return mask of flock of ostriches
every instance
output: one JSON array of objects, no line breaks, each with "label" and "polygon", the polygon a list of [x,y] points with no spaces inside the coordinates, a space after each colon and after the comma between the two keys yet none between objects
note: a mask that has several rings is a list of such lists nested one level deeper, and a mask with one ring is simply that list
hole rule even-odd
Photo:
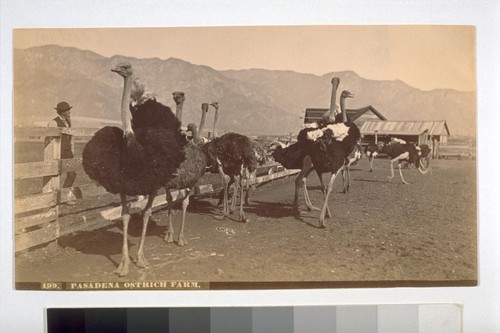
[{"label": "flock of ostriches", "polygon": [[[199,128],[190,123],[187,128],[191,133],[191,139],[181,132],[182,107],[184,100],[184,92],[174,92],[173,97],[176,104],[176,114],[145,91],[144,85],[134,79],[132,66],[128,63],[121,63],[111,70],[124,78],[124,84],[121,105],[122,128],[108,126],[98,130],[83,150],[83,167],[88,176],[111,193],[120,195],[122,209],[123,235],[122,258],[116,272],[120,277],[129,273],[130,259],[128,245],[128,226],[130,219],[130,208],[126,196],[148,196],[143,212],[143,226],[137,254],[137,266],[143,268],[149,266],[144,254],[144,245],[148,221],[152,213],[153,200],[160,189],[165,187],[168,206],[169,225],[165,237],[166,242],[174,242],[174,233],[171,214],[172,198],[170,190],[177,189],[184,190],[185,196],[182,200],[182,220],[178,238],[178,245],[186,244],[183,232],[189,198],[197,181],[208,171],[220,174],[223,186],[219,197],[222,204],[222,219],[235,209],[237,193],[240,199],[239,221],[248,222],[243,210],[245,181],[256,169],[259,162],[271,151],[274,159],[286,168],[301,170],[295,182],[293,213],[300,214],[298,201],[299,191],[303,189],[306,205],[309,210],[320,210],[319,227],[325,228],[325,217],[332,217],[328,207],[328,201],[336,177],[341,172],[344,180],[344,192],[348,192],[350,184],[349,167],[361,157],[360,131],[356,125],[348,120],[345,111],[345,99],[354,97],[349,91],[342,91],[340,98],[340,112],[335,100],[340,81],[336,76],[332,80],[331,107],[321,120],[304,128],[298,133],[297,142],[287,147],[283,147],[277,143],[269,146],[267,152],[254,140],[238,133],[228,133],[216,138],[215,128],[218,117],[219,103],[202,104],[202,115]],[[429,170],[421,169],[420,158],[428,154],[428,147],[395,142],[383,147],[370,145],[364,153],[370,158],[370,172],[374,156],[380,152],[386,153],[391,159],[391,178],[394,177],[393,163],[397,161],[402,181],[407,184],[401,172],[401,162],[405,161],[416,166],[422,174]],[[325,200],[321,208],[314,207],[308,195],[306,179],[314,169],[318,175]],[[213,139],[207,142],[201,136],[209,106],[215,107]],[[234,184],[234,188],[230,207],[227,189]],[[324,173],[332,174],[326,187],[322,177]]]}]

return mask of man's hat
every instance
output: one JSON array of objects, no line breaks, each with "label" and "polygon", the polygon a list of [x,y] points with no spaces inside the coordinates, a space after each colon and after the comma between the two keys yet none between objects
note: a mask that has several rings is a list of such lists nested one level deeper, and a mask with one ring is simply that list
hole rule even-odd
[{"label": "man's hat", "polygon": [[60,101],[54,109],[58,111],[56,112],[61,112],[69,110],[74,106],[70,106],[67,102],[63,101],[61,103]]}]

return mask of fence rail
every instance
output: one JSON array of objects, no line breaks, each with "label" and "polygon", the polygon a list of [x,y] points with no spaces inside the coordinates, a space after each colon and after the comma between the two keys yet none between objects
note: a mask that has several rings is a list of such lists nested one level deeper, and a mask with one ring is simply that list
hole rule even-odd
[{"label": "fence rail", "polygon": [[[71,159],[61,159],[61,134],[70,135],[81,142],[86,142],[99,129],[87,128],[46,128],[32,127],[30,128],[15,128],[14,137],[16,143],[25,141],[30,142],[44,142],[43,161],[37,162],[19,163],[14,165],[14,175],[15,181],[37,178],[43,178],[41,193],[20,196],[16,196],[14,205],[15,217],[15,248],[16,252],[28,249],[32,247],[58,240],[61,236],[79,231],[105,226],[113,221],[121,216],[121,207],[115,207],[107,206],[98,212],[90,212],[84,216],[60,216],[61,205],[71,200],[78,200],[97,196],[107,193],[105,189],[91,182],[70,188],[62,188],[61,176],[69,171],[83,172],[81,155]],[[249,184],[260,184],[297,173],[299,170],[283,170],[250,179]],[[215,184],[203,184],[195,187],[195,196],[207,196],[221,189]],[[258,168],[257,173],[277,170],[279,164],[275,163]],[[165,195],[158,195],[154,200],[153,209],[166,204]],[[132,208],[143,208],[147,200],[131,202]],[[184,190],[171,191],[173,199],[182,198]]]}]

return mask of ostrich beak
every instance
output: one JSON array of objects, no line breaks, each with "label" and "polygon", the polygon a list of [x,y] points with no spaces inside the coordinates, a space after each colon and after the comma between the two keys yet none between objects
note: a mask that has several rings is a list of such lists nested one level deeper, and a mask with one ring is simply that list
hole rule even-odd
[{"label": "ostrich beak", "polygon": [[348,92],[346,97],[349,98],[354,98],[355,97],[354,94],[353,94],[349,92]]}]

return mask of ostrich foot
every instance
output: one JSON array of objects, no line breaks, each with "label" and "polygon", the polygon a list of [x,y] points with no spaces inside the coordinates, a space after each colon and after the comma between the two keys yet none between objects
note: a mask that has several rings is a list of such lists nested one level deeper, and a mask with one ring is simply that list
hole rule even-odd
[{"label": "ostrich foot", "polygon": [[326,229],[324,218],[322,220],[321,216],[319,220],[319,224],[318,228],[321,229]]},{"label": "ostrich foot", "polygon": [[141,268],[145,268],[149,266],[149,262],[145,259],[144,255],[138,255],[137,266]]},{"label": "ostrich foot", "polygon": [[369,172],[373,172],[372,168],[371,170],[370,168]]},{"label": "ostrich foot", "polygon": [[387,181],[390,182],[391,182],[391,181],[393,177],[391,176],[389,176]]},{"label": "ostrich foot", "polygon": [[318,211],[322,210],[320,208],[315,206],[309,205],[310,206],[306,206],[309,212],[310,211]]},{"label": "ostrich foot", "polygon": [[228,214],[223,213],[223,214],[218,216],[214,216],[214,218],[220,220],[224,220],[227,215]]},{"label": "ostrich foot", "polygon": [[301,217],[307,215],[307,213],[297,208],[293,208],[292,215],[293,213],[293,216],[297,217]]},{"label": "ostrich foot", "polygon": [[125,276],[129,273],[129,269],[130,259],[127,257],[123,257],[118,267],[114,272],[120,276],[121,277]]},{"label": "ostrich foot", "polygon": [[164,238],[164,241],[168,243],[172,243],[174,241],[173,237],[173,233],[169,231],[168,230]]},{"label": "ostrich foot", "polygon": [[411,184],[403,180],[402,183],[407,185]]},{"label": "ostrich foot", "polygon": [[179,235],[178,243],[176,243],[180,246],[183,246],[188,244],[183,235]]},{"label": "ostrich foot", "polygon": [[244,216],[246,215],[240,215],[239,220],[240,222],[247,223],[250,221],[249,219]]}]

